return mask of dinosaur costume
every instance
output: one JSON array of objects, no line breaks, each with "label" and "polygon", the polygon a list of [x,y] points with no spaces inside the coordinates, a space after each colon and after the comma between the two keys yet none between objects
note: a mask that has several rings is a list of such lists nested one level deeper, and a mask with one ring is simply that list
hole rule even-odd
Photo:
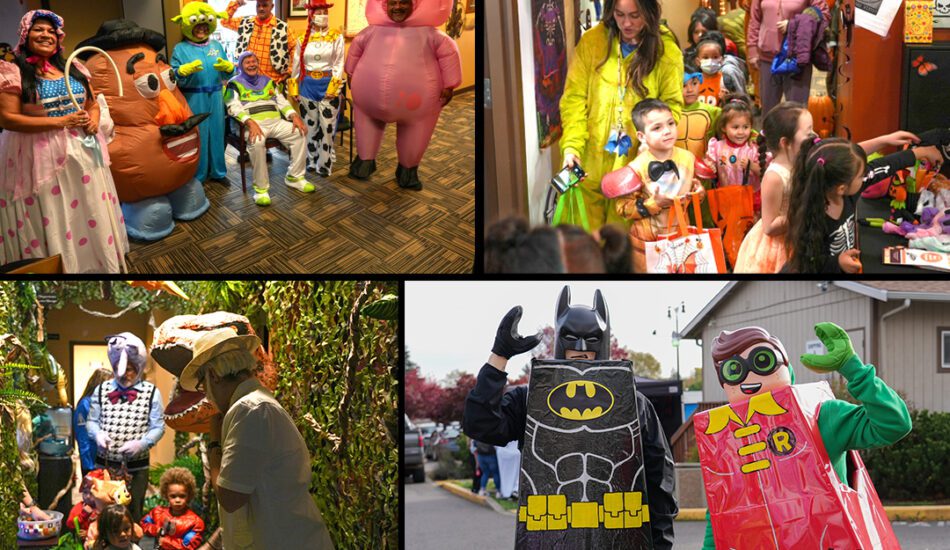
[{"label": "dinosaur costume", "polygon": [[412,12],[402,21],[396,24],[386,12],[386,0],[367,0],[366,15],[369,26],[361,31],[351,43],[345,62],[345,71],[351,76],[354,118],[358,154],[351,165],[350,176],[365,180],[376,169],[375,161],[387,123],[397,123],[396,147],[398,156],[396,179],[400,187],[417,190],[422,187],[417,170],[436,126],[442,107],[441,92],[458,87],[461,82],[461,61],[457,44],[437,28],[446,22],[452,4],[451,0],[414,0]]},{"label": "dinosaur costume", "polygon": [[[254,330],[246,317],[231,313],[221,311],[200,315],[185,315],[175,316],[167,320],[156,329],[150,354],[160,367],[178,377],[191,359],[195,341],[206,331],[229,327],[234,328],[239,335],[254,334]],[[165,423],[174,430],[198,433],[208,433],[210,424],[209,420],[217,411],[206,398],[204,392],[184,390],[177,384],[165,410]],[[261,348],[257,351],[260,367],[256,375],[264,386],[272,390],[276,387],[276,370],[268,355]]]},{"label": "dinosaur costume", "polygon": [[103,22],[96,35],[81,42],[77,47],[93,46],[105,50],[120,69],[124,95],[120,96],[112,66],[102,54],[90,52],[80,54],[91,74],[91,85],[104,98],[103,115],[110,114],[114,130],[106,135],[112,163],[110,167],[129,237],[149,241],[161,239],[171,233],[175,225],[174,220],[194,220],[210,207],[200,181],[194,177],[198,167],[200,144],[198,125],[208,114],[193,114],[179,88],[177,80],[164,55],[165,39],[161,33],[140,27],[132,20],[120,19]]},{"label": "dinosaur costume", "polygon": [[[180,23],[185,40],[175,46],[171,62],[180,88],[193,112],[209,114],[208,118],[199,124],[201,146],[198,166],[195,178],[202,182],[212,179],[223,180],[226,175],[224,130],[225,112],[222,96],[223,85],[233,75],[234,65],[223,57],[226,53],[222,45],[210,37],[217,29],[217,19],[225,16],[203,2],[191,2],[182,7],[182,13],[172,18],[173,22]],[[207,37],[200,41],[194,37],[195,28],[203,25],[207,25]]]},{"label": "dinosaur costume", "polygon": [[898,548],[897,540],[856,450],[892,445],[912,430],[906,404],[856,355],[847,332],[832,323],[818,323],[814,330],[828,351],[825,355],[804,354],[800,359],[805,366],[820,373],[838,372],[848,381],[848,390],[860,405],[834,399],[826,382],[794,386],[794,375],[782,343],[757,326],[722,332],[713,342],[713,361],[731,404],[697,414],[694,424],[710,510],[704,548],[870,548]]},{"label": "dinosaur costume", "polygon": [[[624,87],[621,110],[623,127],[633,144],[626,155],[616,155],[605,150],[610,133],[615,128],[620,96],[618,90],[621,73],[625,82],[628,67],[639,53],[635,51],[620,59],[620,40],[609,43],[606,23],[602,22],[582,36],[575,49],[574,57],[569,66],[566,84],[560,103],[563,132],[560,142],[562,155],[575,153],[588,177],[559,197],[553,224],[576,224],[588,231],[594,231],[606,223],[628,223],[614,211],[612,203],[600,191],[601,178],[605,174],[623,167],[636,156],[638,143],[631,115],[633,107],[643,99],[630,85]],[[682,53],[669,29],[662,25],[660,31],[663,51],[653,71],[642,80],[649,97],[659,98],[669,106],[675,119],[679,120],[683,107],[682,90],[683,68]],[[606,62],[601,66],[608,51]]]}]

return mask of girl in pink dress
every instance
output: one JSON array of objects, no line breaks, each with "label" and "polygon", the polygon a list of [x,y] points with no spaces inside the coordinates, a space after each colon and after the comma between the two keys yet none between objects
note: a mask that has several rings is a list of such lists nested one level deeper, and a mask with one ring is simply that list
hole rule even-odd
[{"label": "girl in pink dress", "polygon": [[[757,198],[759,194],[761,168],[757,162],[759,154],[757,146],[751,141],[753,117],[749,100],[744,96],[732,95],[724,98],[721,115],[718,121],[716,136],[709,139],[705,160],[706,164],[717,173],[717,187],[737,185],[752,185]],[[756,200],[756,212],[760,211]]]},{"label": "girl in pink dress", "polygon": [[[804,105],[793,102],[784,102],[772,109],[763,119],[763,129],[758,138],[760,168],[764,170],[761,185],[761,218],[750,230],[741,244],[734,271],[736,273],[778,273],[787,260],[785,238],[790,192],[790,179],[792,164],[804,140],[814,137],[812,117]],[[766,170],[766,148],[775,155]]]},{"label": "girl in pink dress", "polygon": [[[99,128],[99,109],[88,83],[88,72],[77,62],[67,69],[62,53],[63,19],[51,11],[36,10],[26,13],[21,21],[15,63],[0,62],[0,151],[0,264],[60,255],[66,273],[101,272],[117,273],[126,271],[125,255],[128,250],[127,234],[110,169],[108,147]],[[83,110],[77,111],[68,95],[65,74],[68,69],[72,91]]]}]

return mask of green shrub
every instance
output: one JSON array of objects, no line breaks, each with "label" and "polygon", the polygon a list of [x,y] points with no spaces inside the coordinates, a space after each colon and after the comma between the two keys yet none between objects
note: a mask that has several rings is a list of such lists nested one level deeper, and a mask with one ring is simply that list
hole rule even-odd
[{"label": "green shrub", "polygon": [[910,434],[892,446],[864,451],[860,453],[880,498],[885,501],[941,501],[950,498],[950,463],[947,459],[950,454],[950,413],[923,411],[911,411],[913,428]]}]

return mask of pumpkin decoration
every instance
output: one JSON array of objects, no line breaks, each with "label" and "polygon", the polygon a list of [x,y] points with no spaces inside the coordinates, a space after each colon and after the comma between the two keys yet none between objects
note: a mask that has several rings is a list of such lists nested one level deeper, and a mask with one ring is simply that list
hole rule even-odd
[{"label": "pumpkin decoration", "polygon": [[823,94],[808,97],[808,111],[812,114],[814,131],[823,139],[834,135],[835,122],[834,121],[835,107],[831,97]]}]

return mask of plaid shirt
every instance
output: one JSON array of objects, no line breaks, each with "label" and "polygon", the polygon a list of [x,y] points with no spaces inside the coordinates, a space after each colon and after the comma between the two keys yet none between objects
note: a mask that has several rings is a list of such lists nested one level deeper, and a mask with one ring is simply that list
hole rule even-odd
[{"label": "plaid shirt", "polygon": [[[260,72],[278,83],[290,76],[289,72],[285,74],[277,73],[271,61],[269,50],[272,32],[276,24],[277,18],[271,14],[268,19],[262,23],[256,16],[249,16],[254,18],[254,27],[248,45],[248,50],[254,53],[259,61]],[[234,14],[239,7],[236,2],[231,2],[226,9],[229,18],[219,20],[222,25],[235,31],[239,31],[240,26],[245,17],[234,18]],[[297,39],[288,31],[288,42],[289,56],[292,56],[297,47]],[[292,64],[292,60],[288,61],[288,72]]]}]

